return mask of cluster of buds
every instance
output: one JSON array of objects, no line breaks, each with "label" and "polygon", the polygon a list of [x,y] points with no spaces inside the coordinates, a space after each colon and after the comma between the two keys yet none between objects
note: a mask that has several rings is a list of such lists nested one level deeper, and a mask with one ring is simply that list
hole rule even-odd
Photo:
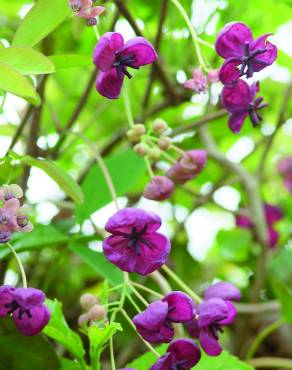
[{"label": "cluster of buds", "polygon": [[0,243],[7,243],[11,238],[13,232],[29,232],[33,230],[33,225],[29,221],[27,214],[28,209],[27,205],[20,206],[20,202],[19,199],[23,197],[23,192],[21,188],[15,184],[10,185],[4,185],[0,187]]},{"label": "cluster of buds", "polygon": [[97,17],[102,14],[105,10],[106,9],[102,6],[94,6],[94,5],[96,1],[90,0],[70,0],[69,5],[74,12],[75,12],[78,17],[86,19],[87,25],[90,26],[95,26],[97,23]]},{"label": "cluster of buds", "polygon": [[188,80],[184,83],[184,87],[188,89],[192,90],[196,93],[203,93],[207,92],[208,88],[208,83],[214,83],[219,81],[218,72],[218,70],[210,70],[206,76],[203,71],[199,68],[195,68],[192,73],[192,78]]},{"label": "cluster of buds", "polygon": [[101,305],[97,297],[91,294],[87,293],[84,293],[80,298],[80,304],[82,308],[85,312],[79,316],[78,323],[80,326],[89,325],[87,324],[92,325],[94,322],[101,321],[105,320],[107,317],[107,312],[105,308]]}]

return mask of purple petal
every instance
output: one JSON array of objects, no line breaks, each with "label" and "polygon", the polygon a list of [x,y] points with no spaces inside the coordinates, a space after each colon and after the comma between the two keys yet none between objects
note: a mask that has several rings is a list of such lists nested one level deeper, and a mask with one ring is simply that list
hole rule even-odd
[{"label": "purple petal", "polygon": [[269,246],[270,248],[274,248],[277,244],[279,239],[279,233],[271,227],[269,227],[268,230],[268,238]]},{"label": "purple petal", "polygon": [[284,180],[284,182],[285,186],[290,193],[292,193],[292,175],[290,174],[286,176]]},{"label": "purple petal", "polygon": [[247,116],[247,113],[233,113],[229,116],[228,125],[230,129],[230,130],[236,134],[240,133],[242,127],[245,120]]},{"label": "purple petal", "polygon": [[247,111],[248,108],[253,98],[251,90],[249,85],[243,80],[239,80],[236,84],[230,87],[229,86],[225,86],[222,92],[222,104],[226,110],[232,113],[241,113]]},{"label": "purple petal", "polygon": [[231,58],[226,60],[221,67],[219,71],[219,79],[223,85],[231,85],[235,83],[240,77],[240,72],[238,67],[241,63],[240,59],[235,58]]},{"label": "purple petal", "polygon": [[[267,66],[271,65],[276,59],[277,57],[277,47],[273,44],[269,42],[266,41],[267,37],[268,37],[272,34],[266,34],[259,37],[259,38],[255,40],[252,46],[251,51],[254,51],[258,49],[264,48],[268,49],[265,52],[256,56],[254,61],[253,64],[254,71],[258,72]],[[260,63],[256,63],[256,61],[260,61]]]},{"label": "purple petal", "polygon": [[12,296],[13,298],[24,310],[29,309],[38,305],[41,305],[45,300],[45,296],[44,292],[38,289],[30,288],[17,288],[12,292]]},{"label": "purple petal", "polygon": [[105,72],[99,72],[96,82],[96,89],[101,95],[110,99],[117,99],[120,95],[123,82],[124,78],[124,74],[123,73],[121,80],[118,76],[116,70],[113,68]]},{"label": "purple petal", "polygon": [[183,170],[182,166],[179,162],[175,162],[167,172],[167,176],[175,182],[181,184],[183,184],[189,180],[195,178],[195,173],[188,173]]},{"label": "purple petal", "polygon": [[236,215],[236,225],[242,228],[248,228],[248,229],[253,227],[253,224],[250,218],[246,216],[242,215]]},{"label": "purple petal", "polygon": [[123,46],[124,42],[122,35],[118,33],[114,32],[108,32],[103,35],[100,39],[95,48],[94,53],[94,63],[100,70],[104,72],[110,70],[115,60],[116,56],[116,52],[120,50]]},{"label": "purple petal", "polygon": [[222,349],[218,341],[212,334],[208,328],[205,328],[201,330],[199,337],[200,343],[203,349],[206,353],[207,355],[212,356],[218,356],[222,351]]},{"label": "purple petal", "polygon": [[161,357],[153,364],[149,370],[170,370],[173,365],[175,360],[173,355],[170,353],[166,353],[165,355]]},{"label": "purple petal", "polygon": [[163,299],[163,301],[168,303],[168,307],[169,311],[168,315],[168,319],[174,322],[180,322],[180,323],[189,321],[193,319],[195,314],[195,306],[191,298],[186,294],[177,290],[166,295]]},{"label": "purple petal", "polygon": [[223,29],[218,33],[215,45],[216,52],[225,59],[229,58],[238,57],[243,57],[243,47],[246,42],[252,42],[253,38],[250,30],[244,23],[238,22],[232,22],[225,25]]},{"label": "purple petal", "polygon": [[213,298],[220,298],[224,300],[235,301],[239,301],[241,298],[241,294],[239,289],[229,282],[222,281],[211,285],[206,291],[204,295],[204,299],[207,300]]},{"label": "purple petal", "polygon": [[139,67],[145,65],[150,64],[157,60],[158,57],[154,47],[152,45],[149,41],[142,37],[135,37],[125,43],[120,52],[120,56],[134,55],[135,59],[135,61],[131,64],[135,67]]},{"label": "purple petal", "polygon": [[225,301],[226,306],[227,304],[228,312],[228,316],[227,318],[222,320],[219,322],[220,326],[227,326],[233,323],[234,322],[237,315],[237,311],[236,308],[230,301],[226,300]]},{"label": "purple petal", "polygon": [[187,322],[186,325],[189,335],[194,338],[199,338],[199,334],[201,329],[200,328],[198,324],[198,320],[194,319],[194,320]]},{"label": "purple petal", "polygon": [[199,304],[198,308],[199,320],[198,319],[199,327],[202,328],[208,326],[214,323],[216,323],[227,318],[228,316],[228,308],[224,300],[217,298],[212,298],[200,304]]},{"label": "purple petal", "polygon": [[175,358],[175,364],[178,364],[179,368],[183,370],[187,370],[191,368],[196,365],[199,361],[201,357],[201,352],[198,346],[193,340],[189,339],[176,339],[168,347],[167,351],[173,354]]},{"label": "purple petal", "polygon": [[6,315],[9,311],[11,309],[4,306],[12,302],[13,298],[12,299],[12,294],[15,289],[14,287],[8,285],[4,285],[0,287],[0,318],[6,316]]},{"label": "purple petal", "polygon": [[18,310],[14,311],[13,315],[13,319],[17,328],[23,335],[27,336],[31,336],[36,335],[41,332],[43,328],[47,325],[50,319],[50,313],[48,309],[45,305],[40,305],[30,309],[31,319],[25,312],[20,320],[18,314]]},{"label": "purple petal", "polygon": [[145,198],[153,200],[163,200],[168,199],[171,195],[174,189],[174,184],[170,179],[165,176],[153,176],[150,182],[145,189],[143,194]]},{"label": "purple petal", "polygon": [[274,223],[281,220],[283,217],[283,213],[280,207],[271,205],[266,203],[265,205],[264,203],[264,210],[266,218],[268,225],[272,225]]}]

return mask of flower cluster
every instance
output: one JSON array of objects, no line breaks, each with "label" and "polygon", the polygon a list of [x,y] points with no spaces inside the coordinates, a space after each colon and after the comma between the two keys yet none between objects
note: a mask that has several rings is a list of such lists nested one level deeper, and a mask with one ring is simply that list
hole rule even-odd
[{"label": "flower cluster", "polygon": [[[280,221],[283,217],[283,213],[281,209],[281,208],[266,203],[265,205],[264,203],[264,211],[266,220],[268,227],[268,240],[269,246],[270,248],[274,248],[277,244],[279,237],[279,233],[275,230],[273,226],[276,222]],[[245,228],[250,229],[254,227],[253,223],[250,217],[242,214],[238,214],[236,217],[236,225],[242,228]]]},{"label": "flower cluster", "polygon": [[79,316],[78,322],[81,327],[85,324],[93,325],[92,324],[97,321],[106,320],[107,316],[107,312],[104,306],[101,305],[97,297],[92,294],[88,293],[84,293],[80,298],[80,304],[83,309],[86,312]]},{"label": "flower cluster", "polygon": [[195,68],[192,73],[192,78],[188,80],[184,83],[184,87],[188,89],[192,90],[196,93],[203,93],[207,92],[208,88],[208,82],[213,83],[214,83],[219,81],[218,72],[217,70],[210,70],[206,76],[203,71],[199,68]]},{"label": "flower cluster", "polygon": [[96,87],[97,90],[101,95],[110,99],[114,99],[119,98],[124,78],[126,75],[130,79],[132,77],[127,68],[138,69],[142,66],[153,63],[158,58],[155,50],[151,43],[142,37],[135,37],[127,42],[125,44],[122,34],[115,32],[108,32],[101,37],[94,50],[94,63],[100,71],[97,78]]},{"label": "flower cluster", "polygon": [[278,172],[282,175],[284,179],[284,183],[287,189],[291,194],[292,192],[292,156],[290,156],[288,157],[283,158],[278,162],[277,169],[278,167]]},{"label": "flower cluster", "polygon": [[12,315],[13,320],[17,329],[25,336],[31,336],[36,335],[41,332],[43,328],[47,325],[50,319],[50,313],[46,305],[44,305],[45,298],[45,294],[40,290],[32,288],[15,288],[11,286],[5,285],[0,287],[0,319],[8,315]]},{"label": "flower cluster", "polygon": [[11,185],[3,185],[0,189],[0,243],[7,243],[10,239],[13,232],[29,232],[33,230],[33,225],[29,221],[27,216],[28,208],[25,204],[21,208],[19,199],[23,196],[23,190],[17,185],[13,184]]},{"label": "flower cluster", "polygon": [[259,89],[258,83],[251,86],[239,78],[245,76],[248,78],[252,77],[254,73],[260,71],[274,62],[277,56],[277,50],[276,46],[266,40],[270,34],[265,34],[254,40],[251,30],[244,24],[240,22],[233,22],[228,24],[218,33],[215,46],[216,51],[225,61],[221,67],[219,73],[219,79],[225,85],[222,94],[222,103],[226,110],[230,113],[229,124],[230,129],[235,133],[239,133],[246,117],[249,115],[254,126],[257,126],[262,119],[258,111],[267,105],[262,103],[263,98],[254,98]]},{"label": "flower cluster", "polygon": [[102,14],[105,10],[106,9],[102,6],[94,6],[95,1],[89,0],[70,0],[69,4],[71,8],[76,14],[78,17],[86,19],[86,22],[88,26],[95,26],[97,23],[97,17]]}]

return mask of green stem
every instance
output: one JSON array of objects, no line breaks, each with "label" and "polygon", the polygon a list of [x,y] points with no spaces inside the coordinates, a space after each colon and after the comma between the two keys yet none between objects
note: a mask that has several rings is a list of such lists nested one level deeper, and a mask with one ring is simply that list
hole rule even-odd
[{"label": "green stem", "polygon": [[149,174],[150,178],[154,177],[154,173],[151,166],[149,159],[146,157],[144,157],[145,162],[147,170]]},{"label": "green stem", "polygon": [[98,42],[100,38],[100,36],[97,25],[96,24],[93,28],[95,35],[97,39]]},{"label": "green stem", "polygon": [[123,97],[125,110],[127,118],[128,123],[131,128],[132,128],[136,125],[135,124],[132,112],[130,100],[129,98],[128,87],[127,82],[124,87],[124,92]]},{"label": "green stem", "polygon": [[138,283],[134,282],[131,281],[131,285],[132,285],[146,292],[148,292],[148,293],[153,295],[160,299],[164,298],[162,297],[164,296],[159,293],[149,288]]},{"label": "green stem", "polygon": [[129,282],[128,273],[126,272],[124,272],[124,282],[123,289],[121,294],[120,301],[118,306],[113,312],[111,318],[111,323],[114,322],[115,319],[118,312],[120,312],[123,308],[125,301],[127,293],[127,288],[129,285],[128,280]]},{"label": "green stem", "polygon": [[130,325],[135,331],[139,337],[141,339],[151,352],[153,352],[159,359],[160,355],[155,349],[155,348],[142,338],[142,337],[136,330],[136,328],[131,319],[126,312],[122,309],[121,312]]},{"label": "green stem", "polygon": [[254,356],[258,349],[261,344],[266,338],[268,336],[275,330],[285,323],[285,320],[281,319],[279,319],[266,327],[266,328],[262,330],[254,340],[249,348],[247,352],[246,359],[250,359]]},{"label": "green stem", "polygon": [[149,304],[144,298],[136,289],[133,285],[129,285],[130,288],[139,300],[147,307]]},{"label": "green stem", "polygon": [[187,286],[172,270],[165,265],[162,268],[163,271],[168,274],[169,277],[182,289],[193,299],[198,303],[202,302],[202,299]]},{"label": "green stem", "polygon": [[87,368],[88,370],[87,365],[84,359],[84,358],[79,358],[78,361],[81,366],[81,367],[83,370],[87,370]]},{"label": "green stem", "polygon": [[136,310],[137,312],[141,312],[141,310],[138,306],[133,299],[130,294],[127,293],[127,298]]},{"label": "green stem", "polygon": [[112,370],[116,370],[116,366],[115,362],[114,351],[113,341],[113,337],[111,336],[109,343],[110,351],[110,358],[111,366]]},{"label": "green stem", "polygon": [[263,357],[261,358],[257,358],[246,361],[251,365],[256,368],[267,368],[286,369],[292,369],[292,360],[290,359],[283,358],[269,357]]},{"label": "green stem", "polygon": [[165,160],[166,158],[169,162],[173,163],[176,163],[176,160],[170,155],[164,151],[161,151],[161,155],[165,157]]},{"label": "green stem", "polygon": [[23,285],[23,288],[27,288],[27,281],[25,271],[21,261],[19,258],[19,257],[14,249],[10,243],[6,243],[6,244],[13,254],[17,262],[21,273]]}]

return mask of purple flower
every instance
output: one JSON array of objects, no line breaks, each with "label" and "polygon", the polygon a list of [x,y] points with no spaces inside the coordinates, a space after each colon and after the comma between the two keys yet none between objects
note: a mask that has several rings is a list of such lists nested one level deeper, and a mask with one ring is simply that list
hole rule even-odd
[{"label": "purple flower", "polygon": [[174,181],[180,184],[183,184],[189,180],[193,179],[202,171],[206,164],[207,159],[207,155],[206,151],[202,150],[190,150],[181,156],[176,163],[175,162],[169,170],[166,175]]},{"label": "purple flower", "polygon": [[292,192],[292,156],[288,157],[286,157],[281,159],[278,163],[277,168],[278,168],[278,172],[284,177],[284,183],[287,189],[291,194]]},{"label": "purple flower", "polygon": [[221,98],[223,107],[230,113],[229,118],[229,128],[235,133],[239,133],[245,120],[248,115],[251,120],[254,127],[255,127],[263,120],[258,111],[267,106],[267,104],[262,104],[263,98],[261,97],[255,98],[256,94],[259,90],[259,83],[253,83],[250,87],[244,80],[239,80],[236,84],[230,87],[225,86],[222,92]]},{"label": "purple flower", "polygon": [[225,85],[234,83],[242,76],[246,75],[247,78],[252,77],[254,72],[257,72],[272,64],[275,60],[277,56],[277,47],[266,40],[271,34],[265,34],[254,40],[251,30],[244,24],[239,22],[233,22],[226,25],[218,34],[215,45],[217,53],[226,60],[221,68],[219,72],[219,79]]},{"label": "purple flower", "polygon": [[197,93],[205,93],[208,89],[208,82],[207,78],[200,68],[197,68],[193,70],[192,75],[192,79],[187,80],[184,84],[184,87],[188,89],[190,89]]},{"label": "purple flower", "polygon": [[0,286],[0,317],[3,317],[7,315],[12,315],[16,327],[23,335],[28,336],[36,335],[41,332],[44,327],[48,324],[50,317],[50,313],[48,309],[44,304],[45,298],[45,294],[40,290],[32,288],[16,288],[9,286]]},{"label": "purple flower", "polygon": [[103,248],[106,258],[124,271],[131,272],[136,272],[142,275],[146,275],[161,267],[166,261],[170,251],[170,242],[168,238],[157,232],[161,225],[161,218],[156,214],[152,212],[137,208],[124,208],[112,216],[107,222],[105,228],[112,235],[105,239],[103,243]]},{"label": "purple flower", "polygon": [[210,285],[206,291],[205,290],[204,299],[207,300],[213,298],[220,298],[224,300],[233,301],[240,301],[241,297],[241,294],[239,289],[229,282],[222,281],[217,283]]},{"label": "purple flower", "polygon": [[201,357],[201,353],[199,348],[193,340],[189,339],[176,339],[168,346],[166,354],[158,359],[156,362],[149,370],[189,370],[198,363]]},{"label": "purple flower", "polygon": [[170,179],[165,176],[154,176],[151,180],[150,182],[145,189],[143,194],[145,198],[152,200],[156,200],[158,201],[168,199],[171,195],[174,189],[174,184]]},{"label": "purple flower", "polygon": [[14,231],[18,229],[17,221],[16,217],[19,210],[20,205],[19,200],[15,198],[11,198],[5,202],[2,208],[0,208],[0,232],[5,234],[1,234],[8,236],[9,232],[10,234]]},{"label": "purple flower", "polygon": [[136,315],[133,319],[133,321],[136,326],[137,330],[144,339],[151,343],[166,343],[172,341],[174,334],[174,330],[171,323],[179,323],[191,321],[195,314],[195,307],[191,298],[184,293],[178,291],[176,292],[172,292],[167,295],[160,301],[156,301],[150,304],[145,311]]},{"label": "purple flower", "polygon": [[100,71],[97,80],[96,87],[98,92],[102,95],[110,99],[115,99],[119,97],[121,90],[123,81],[125,74],[128,78],[132,77],[127,68],[139,69],[142,66],[153,63],[158,58],[155,50],[151,43],[142,37],[136,37],[125,43],[121,34],[114,32],[108,32],[103,35],[96,46],[94,52],[94,63]]}]

